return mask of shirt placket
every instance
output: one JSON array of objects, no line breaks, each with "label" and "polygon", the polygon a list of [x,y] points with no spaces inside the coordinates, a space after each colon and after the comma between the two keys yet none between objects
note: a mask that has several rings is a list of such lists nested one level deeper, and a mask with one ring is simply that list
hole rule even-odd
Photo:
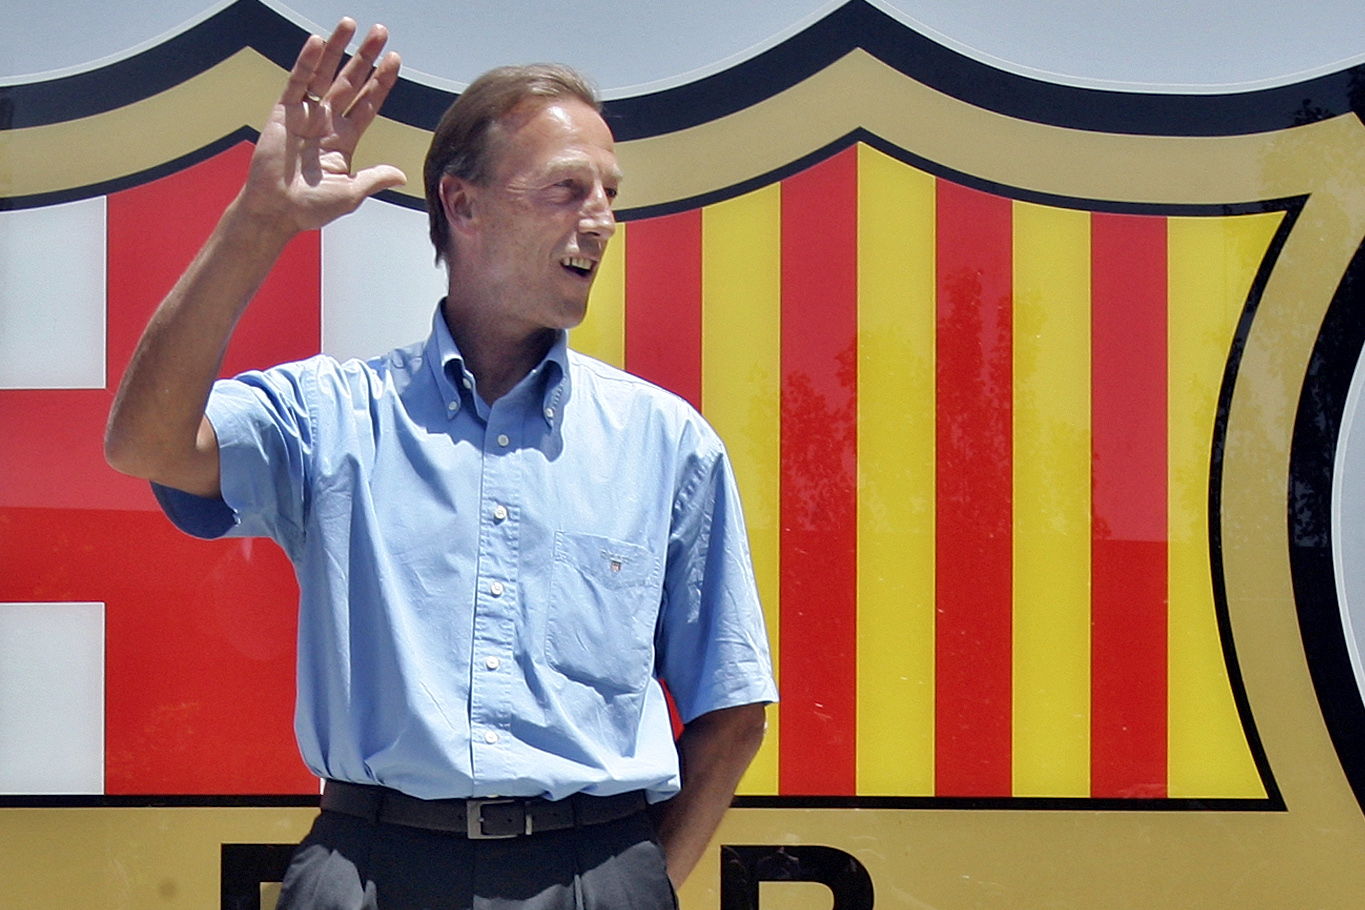
[{"label": "shirt placket", "polygon": [[517,410],[504,400],[489,411],[482,456],[478,558],[470,690],[471,757],[476,789],[480,780],[505,778],[511,733],[508,706],[512,701],[517,668],[514,656],[521,590],[517,573],[521,506],[518,496],[518,452],[523,442]]}]

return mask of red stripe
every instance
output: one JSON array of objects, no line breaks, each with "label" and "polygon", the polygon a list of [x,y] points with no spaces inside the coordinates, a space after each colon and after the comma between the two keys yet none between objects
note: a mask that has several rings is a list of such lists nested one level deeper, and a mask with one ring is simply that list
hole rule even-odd
[{"label": "red stripe", "polygon": [[1166,224],[1162,218],[1095,214],[1092,221],[1092,489],[1092,794],[1097,797],[1165,797],[1167,789],[1167,415]]},{"label": "red stripe", "polygon": [[779,639],[783,698],[778,783],[783,794],[851,794],[856,792],[856,501],[857,151],[852,148],[787,180],[782,184],[781,615]]},{"label": "red stripe", "polygon": [[626,369],[686,398],[699,411],[701,407],[701,320],[702,292],[701,209],[695,209],[672,215],[632,222],[627,229],[625,347]]},{"label": "red stripe", "polygon": [[[102,389],[84,390],[0,390],[0,507],[152,509],[156,506],[145,484],[114,472],[104,461],[102,443],[104,429],[113,395]],[[0,576],[6,571],[0,558]]]},{"label": "red stripe", "polygon": [[1009,796],[1012,788],[1012,594],[1012,225],[1010,200],[940,181],[937,196],[937,314],[936,713],[936,791],[941,796]]}]

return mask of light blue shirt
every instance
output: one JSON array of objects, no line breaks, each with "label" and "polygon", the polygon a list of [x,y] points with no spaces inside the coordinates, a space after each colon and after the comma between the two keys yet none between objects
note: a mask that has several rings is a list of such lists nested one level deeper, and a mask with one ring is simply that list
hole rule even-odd
[{"label": "light blue shirt", "polygon": [[318,357],[216,383],[207,411],[220,445],[222,502],[157,487],[158,498],[176,525],[197,536],[269,536],[293,559],[300,586],[296,733],[304,760],[319,777],[389,786],[422,798],[596,794],[645,789],[655,801],[678,790],[679,773],[662,679],[685,722],[714,709],[777,699],[733,471],[719,438],[687,402],[640,379],[568,350],[563,334],[542,363],[490,408],[480,397],[438,309],[430,339],[365,362]]}]

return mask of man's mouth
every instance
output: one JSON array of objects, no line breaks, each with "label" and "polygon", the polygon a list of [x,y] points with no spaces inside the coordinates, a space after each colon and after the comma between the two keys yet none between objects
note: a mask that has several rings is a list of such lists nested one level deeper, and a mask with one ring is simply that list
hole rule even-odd
[{"label": "man's mouth", "polygon": [[591,275],[595,264],[593,260],[583,257],[566,257],[561,260],[561,265],[567,269],[582,277],[587,277]]}]

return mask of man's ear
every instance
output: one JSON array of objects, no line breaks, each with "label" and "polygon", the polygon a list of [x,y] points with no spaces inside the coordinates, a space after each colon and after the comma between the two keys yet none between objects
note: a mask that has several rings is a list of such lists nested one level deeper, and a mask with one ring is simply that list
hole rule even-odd
[{"label": "man's ear", "polygon": [[452,231],[465,232],[471,228],[476,215],[475,188],[467,181],[459,177],[447,174],[442,177],[439,184],[440,198],[447,221]]}]

